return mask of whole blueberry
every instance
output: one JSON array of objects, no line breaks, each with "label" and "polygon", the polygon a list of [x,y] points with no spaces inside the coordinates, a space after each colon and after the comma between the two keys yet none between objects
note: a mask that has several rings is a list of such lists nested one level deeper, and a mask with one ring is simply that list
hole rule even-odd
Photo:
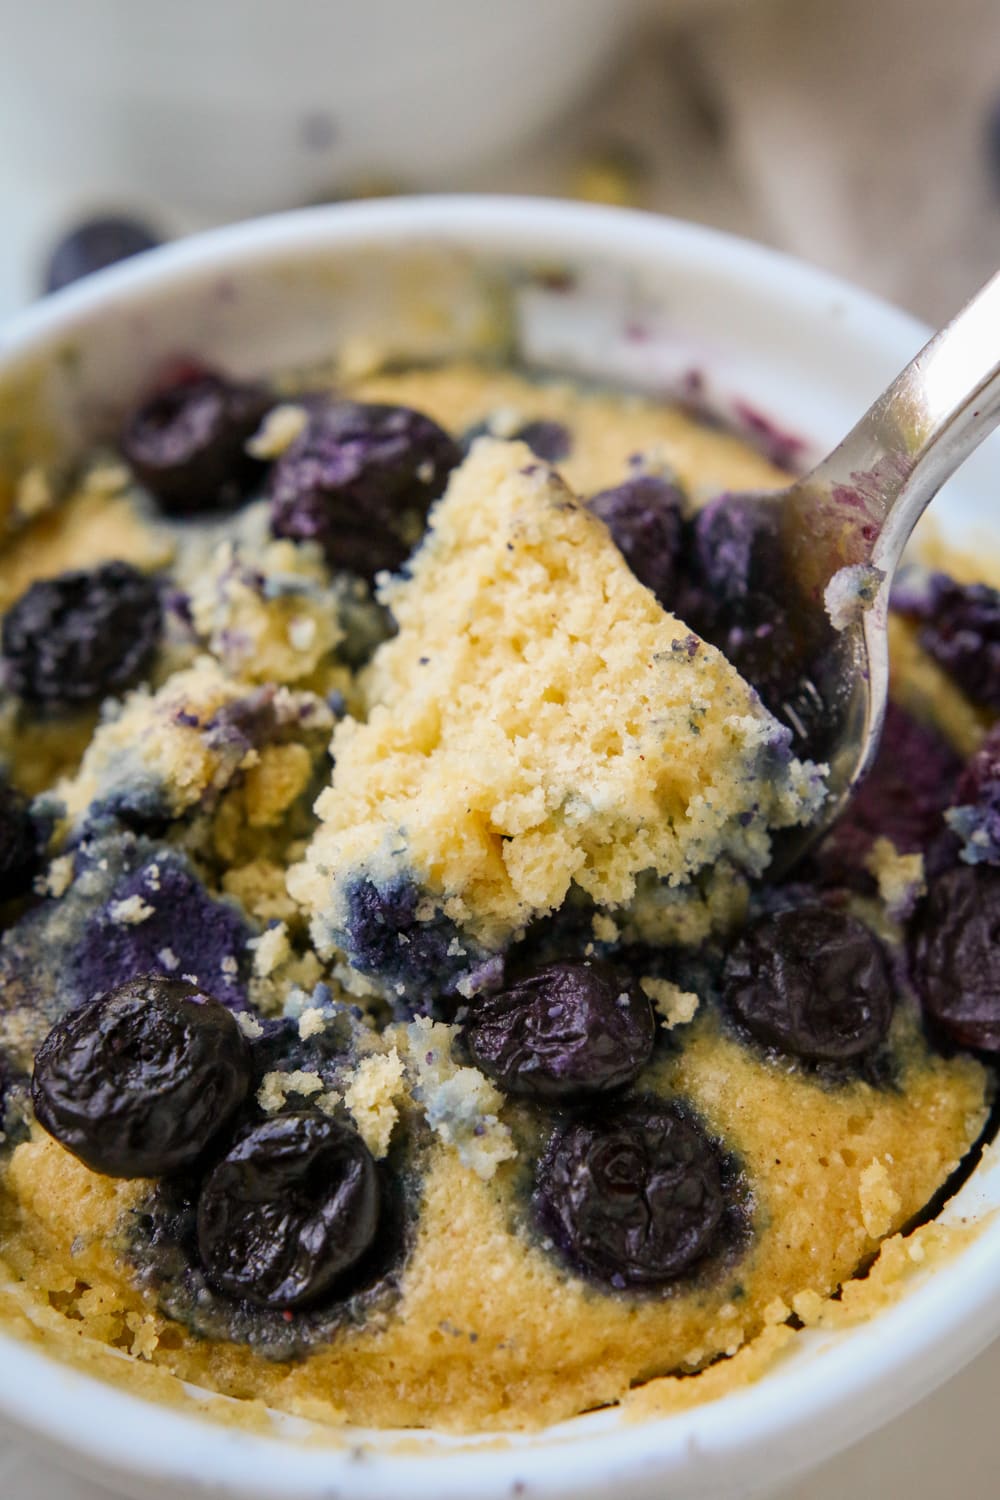
[{"label": "whole blueberry", "polygon": [[842,1062],[868,1053],[885,1039],[892,1018],[893,994],[887,961],[879,942],[861,922],[843,913],[816,905],[783,911],[758,920],[745,931],[725,960],[722,976],[722,999],[737,1022],[759,1042],[804,1060]]},{"label": "whole blueberry", "polygon": [[38,869],[40,852],[40,833],[25,798],[11,785],[0,782],[0,902],[25,894],[31,888],[32,880]]},{"label": "whole blueberry", "polygon": [[132,218],[120,215],[104,215],[84,221],[66,234],[56,245],[49,260],[44,280],[44,291],[53,292],[85,276],[155,247],[161,242],[158,237],[148,226]]},{"label": "whole blueberry", "polygon": [[592,1279],[615,1288],[660,1286],[674,1279],[707,1255],[717,1242],[725,1205],[719,1152],[700,1125],[677,1103],[641,1102],[623,1110],[573,1120],[556,1134],[541,1164],[533,1201],[536,1222],[574,1269]]},{"label": "whole blueberry", "polygon": [[661,604],[669,610],[678,604],[678,572],[684,528],[683,515],[683,497],[676,485],[661,477],[642,474],[597,494],[588,503],[590,508],[607,526],[616,545],[638,580],[651,590]]},{"label": "whole blueberry", "polygon": [[894,602],[897,611],[919,620],[918,642],[975,704],[1000,712],[1000,591],[983,584],[960,584],[943,573],[933,574],[920,594],[898,594]]},{"label": "whole blueberry", "polygon": [[0,642],[8,688],[27,702],[54,707],[88,703],[132,685],[149,665],[163,629],[161,605],[157,583],[127,563],[116,560],[86,571],[72,571],[33,583],[3,617]]},{"label": "whole blueberry", "polygon": [[160,388],[131,414],[124,426],[120,441],[121,451],[137,478],[152,494],[163,511],[172,516],[185,516],[228,510],[240,504],[261,478],[264,465],[246,452],[246,445],[274,399],[262,386],[237,383],[217,373],[192,366]]},{"label": "whole blueberry", "polygon": [[600,1094],[632,1082],[649,1058],[656,1034],[651,1005],[634,980],[620,974],[608,963],[593,960],[550,963],[524,976],[503,991],[476,999],[462,1033],[475,1064],[507,1093],[552,1100]]},{"label": "whole blueberry", "polygon": [[443,491],[449,472],[460,462],[461,452],[450,436],[425,414],[405,407],[333,401],[313,409],[306,428],[278,460],[271,474],[272,525],[275,535],[319,542],[332,565],[372,578],[380,569],[398,569],[421,535],[429,506]]},{"label": "whole blueberry", "polygon": [[955,1044],[1000,1054],[1000,871],[985,865],[959,865],[936,880],[910,922],[909,939],[912,978],[930,1022]]},{"label": "whole blueberry", "polygon": [[962,843],[961,858],[969,864],[982,863],[1000,865],[1000,726],[994,726],[977,752],[971,757],[954,788],[953,805],[946,813],[948,825]]},{"label": "whole blueberry", "polygon": [[249,1049],[232,1014],[214,998],[188,983],[145,974],[70,1012],[53,1027],[35,1056],[31,1094],[37,1119],[52,1136],[93,1170],[109,1176],[128,1178],[166,1175],[192,1163],[245,1099],[250,1079]]},{"label": "whole blueberry", "polygon": [[210,1280],[222,1291],[265,1307],[292,1309],[317,1300],[364,1255],[375,1239],[379,1216],[379,1189],[374,1159],[357,1133],[320,1112],[276,1114],[241,1138],[204,1181],[197,1206],[198,1251]]},{"label": "whole blueberry", "polygon": [[537,419],[526,423],[512,434],[512,440],[524,442],[537,457],[550,464],[556,464],[568,457],[572,449],[572,439],[568,428],[562,423],[549,419]]}]

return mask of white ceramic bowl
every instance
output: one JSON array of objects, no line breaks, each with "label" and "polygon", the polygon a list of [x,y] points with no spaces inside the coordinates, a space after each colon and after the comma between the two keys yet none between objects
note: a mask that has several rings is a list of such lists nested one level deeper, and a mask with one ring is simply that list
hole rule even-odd
[{"label": "white ceramic bowl", "polygon": [[[925,329],[870,297],[775,254],[701,229],[644,215],[535,201],[419,199],[318,210],[237,227],[174,246],[95,278],[33,309],[0,332],[0,411],[21,387],[70,453],[104,430],[163,356],[191,351],[246,373],[319,359],[346,340],[375,336],[404,355],[426,356],[506,337],[513,352],[536,363],[630,379],[666,390],[698,371],[715,405],[738,410],[742,401],[821,448],[833,442],[923,341]],[[876,1319],[850,1331],[800,1335],[791,1354],[757,1384],[681,1415],[635,1424],[610,1411],[575,1419],[536,1436],[478,1444],[420,1435],[405,1452],[393,1451],[393,1435],[352,1432],[340,1448],[301,1442],[297,1423],[271,1437],[252,1436],[148,1403],[61,1366],[15,1340],[0,1337],[0,1413],[14,1431],[87,1474],[144,1499],[208,1496],[259,1500],[497,1500],[506,1497],[738,1500],[818,1463],[930,1391],[1000,1332],[1000,1217],[1000,1157],[992,1150],[945,1213],[984,1220],[980,1236]],[[980,524],[998,534],[1000,447],[986,444],[934,509],[951,537],[967,542]],[[39,437],[26,432],[20,456],[28,460]]]}]

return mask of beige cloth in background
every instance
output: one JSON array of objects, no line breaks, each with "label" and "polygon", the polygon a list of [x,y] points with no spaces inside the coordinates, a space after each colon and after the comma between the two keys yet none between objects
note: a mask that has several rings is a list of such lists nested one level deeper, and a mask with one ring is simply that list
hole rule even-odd
[{"label": "beige cloth in background", "polygon": [[657,0],[651,0],[646,30],[613,73],[527,160],[511,162],[463,186],[563,193],[594,187],[586,153],[607,154],[609,145],[629,147],[640,179],[633,196],[648,207],[730,229],[787,249],[884,295],[931,321],[944,320],[1000,263],[1000,177],[991,170],[986,143],[986,118],[1000,98],[1000,0],[737,0],[691,3],[675,27],[656,20]]}]

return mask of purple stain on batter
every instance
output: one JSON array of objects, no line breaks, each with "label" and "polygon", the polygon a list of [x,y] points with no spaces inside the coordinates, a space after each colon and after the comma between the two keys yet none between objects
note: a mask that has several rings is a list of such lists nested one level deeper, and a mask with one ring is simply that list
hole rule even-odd
[{"label": "purple stain on batter", "polygon": [[[234,906],[210,897],[198,879],[174,856],[166,853],[129,874],[115,887],[110,898],[88,922],[71,964],[78,1001],[88,1000],[142,974],[167,972],[170,977],[189,977],[233,1010],[245,1009],[249,967],[248,941],[251,933]],[[169,953],[177,964],[170,970],[162,954]]]},{"label": "purple stain on batter", "polygon": [[807,445],[803,439],[778,426],[774,421],[746,402],[737,399],[732,405],[738,431],[775,466],[795,473],[801,469]]}]

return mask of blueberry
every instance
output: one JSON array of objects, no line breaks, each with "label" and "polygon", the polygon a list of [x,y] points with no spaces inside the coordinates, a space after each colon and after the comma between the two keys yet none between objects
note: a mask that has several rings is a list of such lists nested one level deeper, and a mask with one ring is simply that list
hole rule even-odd
[{"label": "blueberry", "polygon": [[922,1001],[924,1013],[936,1029],[958,1045],[1000,1054],[1000,872],[985,865],[956,867],[933,882],[928,893],[911,920],[909,934],[912,979]]},{"label": "blueberry", "polygon": [[379,1190],[374,1159],[357,1133],[318,1112],[284,1113],[265,1120],[238,1141],[204,1181],[197,1206],[197,1246],[208,1277],[220,1290],[265,1307],[292,1309],[317,1300],[357,1263],[375,1240],[379,1216]]},{"label": "blueberry", "polygon": [[156,650],[163,624],[158,585],[126,562],[113,561],[87,571],[72,571],[33,583],[4,616],[0,640],[8,688],[28,702],[50,706],[65,706],[89,702],[132,685],[143,673]]},{"label": "blueberry", "polygon": [[64,236],[54,248],[47,267],[44,284],[45,292],[53,292],[87,275],[157,246],[161,242],[152,230],[137,220],[119,215],[106,215],[85,221]]},{"label": "blueberry", "polygon": [[564,424],[554,420],[538,419],[525,424],[512,434],[512,439],[524,442],[537,457],[550,464],[557,464],[568,457],[572,449],[572,440],[570,432]]},{"label": "blueberry", "polygon": [[620,1112],[576,1119],[557,1133],[540,1166],[533,1204],[536,1222],[574,1269],[601,1283],[617,1288],[662,1286],[689,1269],[717,1244],[725,1209],[720,1154],[702,1128],[676,1103],[640,1102]]},{"label": "blueberry", "polygon": [[508,1093],[546,1099],[570,1098],[602,1093],[630,1083],[649,1059],[655,1038],[655,1024],[650,1003],[636,983],[603,961],[550,963],[523,977],[501,992],[475,1000],[462,1035],[475,1064]]},{"label": "blueberry", "polygon": [[121,433],[120,449],[139,481],[151,492],[167,515],[184,516],[228,510],[240,504],[262,477],[263,465],[247,453],[246,446],[274,399],[262,386],[236,383],[217,373],[196,367],[186,369],[141,404],[130,416]]},{"label": "blueberry", "polygon": [[838,723],[828,708],[838,684],[835,633],[827,621],[810,608],[799,608],[786,566],[779,508],[755,496],[726,494],[711,502],[696,516],[686,539],[683,582],[675,612],[725,655],[758,692],[767,708],[794,731],[796,753],[824,760]]},{"label": "blueberry", "polygon": [[853,791],[847,808],[815,854],[814,867],[823,884],[842,884],[867,891],[874,889],[874,882],[864,865],[877,837],[887,837],[901,854],[923,852],[929,869],[948,861],[951,844],[943,816],[962,763],[937,730],[918,721],[893,702],[889,703],[876,761],[864,781]]},{"label": "blueberry", "polygon": [[191,984],[145,974],[72,1011],[55,1024],[36,1054],[31,1089],[36,1118],[51,1135],[95,1172],[125,1178],[166,1175],[192,1163],[235,1112],[246,1096],[250,1078],[249,1049],[232,1014],[215,999]]},{"label": "blueberry", "polygon": [[654,475],[638,475],[615,487],[598,493],[589,502],[589,507],[607,526],[615,543],[639,581],[652,591],[661,605],[670,610],[677,605],[678,569],[683,537],[683,496],[675,484]]},{"label": "blueberry", "polygon": [[994,726],[978,752],[971,758],[958,780],[953,796],[954,804],[946,814],[948,824],[954,834],[962,841],[961,858],[969,864],[986,863],[1000,866],[1000,726]]},{"label": "blueberry", "polygon": [[[166,852],[117,881],[107,902],[90,917],[71,959],[74,985],[84,1000],[123,983],[139,972],[169,972],[194,979],[231,1009],[244,1008],[250,932],[234,905],[210,897],[197,877],[174,855]],[[132,906],[141,920],[128,920]]]},{"label": "blueberry", "polygon": [[371,578],[382,569],[398,569],[421,534],[430,503],[442,493],[449,473],[460,461],[461,452],[450,436],[425,414],[403,407],[334,401],[314,409],[305,430],[277,461],[271,475],[272,525],[275,535],[319,542],[331,564]]},{"label": "blueberry", "polygon": [[727,957],[722,972],[722,999],[737,1022],[757,1040],[784,1053],[810,1061],[842,1062],[870,1052],[886,1038],[893,1012],[893,996],[888,965],[880,943],[862,923],[841,912],[812,906],[783,911],[759,920],[746,930]]},{"label": "blueberry", "polygon": [[983,584],[960,584],[942,573],[931,575],[925,589],[918,595],[897,594],[893,603],[898,612],[916,619],[919,623],[918,642],[975,704],[1000,712],[1000,591]]},{"label": "blueberry", "polygon": [[39,867],[40,845],[40,833],[25,798],[11,786],[0,782],[0,902],[25,894],[31,888],[32,880]]}]

